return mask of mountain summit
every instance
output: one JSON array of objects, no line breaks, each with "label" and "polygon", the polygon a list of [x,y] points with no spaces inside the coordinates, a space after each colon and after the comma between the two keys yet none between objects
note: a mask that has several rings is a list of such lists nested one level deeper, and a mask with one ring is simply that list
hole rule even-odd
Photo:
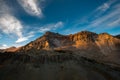
[{"label": "mountain summit", "polygon": [[[100,49],[102,49],[101,47],[103,47],[107,46],[106,50],[107,49],[111,49],[110,50],[114,48],[118,49],[118,44],[119,46],[120,42],[119,38],[115,37],[113,37],[113,36],[106,33],[97,34],[92,32],[86,31],[82,31],[75,34],[66,35],[62,35],[58,33],[54,33],[49,31],[47,32],[42,36],[34,41],[31,42],[23,47],[22,46],[22,50],[28,51],[27,50],[35,49],[39,50],[44,49],[50,50],[51,49],[62,48],[67,49],[72,48],[72,47],[81,49],[86,48],[96,47]],[[103,50],[101,51],[104,52]]]}]

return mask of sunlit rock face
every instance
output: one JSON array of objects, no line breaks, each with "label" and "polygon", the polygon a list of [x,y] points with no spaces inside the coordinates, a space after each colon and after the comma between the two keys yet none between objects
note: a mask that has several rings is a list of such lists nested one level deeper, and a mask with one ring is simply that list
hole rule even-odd
[{"label": "sunlit rock face", "polygon": [[102,33],[101,35],[100,33],[96,41],[97,44],[103,53],[109,53],[114,50],[118,50],[119,45],[118,47],[116,44],[120,45],[118,44],[120,44],[120,40],[119,39],[112,36],[106,33]]},{"label": "sunlit rock face", "polygon": [[52,49],[60,47],[65,46],[68,44],[69,46],[70,42],[70,41],[67,36],[61,35],[57,33],[47,32],[43,35],[43,36],[39,38],[34,41],[33,41],[22,48],[24,50],[29,50],[34,48],[39,50],[42,49],[47,49],[45,50],[49,49]]},{"label": "sunlit rock face", "polygon": [[70,37],[70,41],[71,40],[75,43],[73,45],[77,48],[82,48],[80,49],[84,48],[82,49],[90,48],[90,47],[95,45],[95,43],[94,43],[97,36],[97,34],[92,32],[87,31],[83,31],[69,36]]},{"label": "sunlit rock face", "polygon": [[61,48],[65,48],[74,47],[78,48],[76,47],[81,48],[79,47],[84,48],[91,46],[89,45],[93,45],[96,43],[94,43],[97,36],[97,34],[91,32],[85,31],[83,31],[75,34],[67,35],[63,35],[56,33],[51,32],[47,32],[41,37],[32,42],[25,46],[24,45],[24,50],[33,49],[31,48],[42,49],[48,49]]},{"label": "sunlit rock face", "polygon": [[87,31],[83,31],[75,34],[67,35],[63,35],[56,33],[50,32],[46,32],[43,36],[39,38],[34,41],[33,41],[26,45],[21,48],[21,50],[25,51],[33,49],[41,50],[42,49],[58,49],[56,48],[63,49],[67,49],[71,48],[74,49],[72,48],[81,49],[99,49],[102,53],[106,54],[115,50],[119,50],[120,39],[116,37],[113,37],[113,36],[106,33],[98,34],[91,32]]}]

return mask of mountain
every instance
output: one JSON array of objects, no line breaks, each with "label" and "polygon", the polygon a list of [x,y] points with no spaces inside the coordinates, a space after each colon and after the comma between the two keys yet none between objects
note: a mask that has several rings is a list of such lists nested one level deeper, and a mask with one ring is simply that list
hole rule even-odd
[{"label": "mountain", "polygon": [[20,48],[21,47],[17,48],[13,46],[5,49],[1,49],[0,52],[2,53],[9,52],[13,53],[11,52],[15,52],[20,49]]},{"label": "mountain", "polygon": [[88,44],[94,43],[95,39],[95,36],[96,38],[97,34],[91,32],[85,31],[80,32],[75,34],[67,35],[62,35],[57,33],[49,32],[50,31],[46,32],[43,36],[39,38],[34,41],[31,42],[23,47],[22,50],[29,50],[34,48],[38,50],[43,49],[50,49],[48,50],[53,49],[59,49],[57,48],[65,49],[69,49],[70,46],[70,48],[74,47],[78,48],[76,47],[81,47],[81,45],[83,49],[83,45],[85,47],[87,47],[87,43]]},{"label": "mountain", "polygon": [[[29,50],[34,48],[38,50],[41,49],[49,49],[56,48],[62,46],[64,46],[62,45],[70,39],[66,39],[67,37],[68,36],[64,36],[57,33],[50,32],[46,32],[43,36],[39,38],[34,41],[33,41],[26,45],[21,49],[25,50]],[[64,41],[65,39],[66,41],[62,43],[62,41]]]},{"label": "mountain", "polygon": [[62,50],[67,51],[71,51],[76,54],[79,54],[81,56],[88,57],[86,58],[94,59],[98,61],[108,63],[114,65],[120,65],[120,53],[119,55],[120,47],[120,39],[111,35],[107,33],[96,34],[96,33],[88,31],[82,31],[74,34],[66,35],[62,35],[58,33],[49,32],[49,31],[47,32],[42,36],[34,41],[31,42],[24,46],[20,49],[17,51],[20,53],[25,53],[32,54],[36,53],[40,54],[42,50],[46,50],[50,51],[48,50],[58,51]]},{"label": "mountain", "polygon": [[[119,78],[120,72],[120,40],[118,37],[110,35],[111,34],[105,33],[97,34],[93,32],[87,31],[83,31],[73,34],[68,35],[64,35],[57,33],[50,32],[48,31],[42,36],[22,47],[18,48],[13,47],[6,49],[5,49],[3,53],[0,53],[0,80],[22,80],[72,80],[97,80],[95,79],[102,80],[120,80],[120,76]],[[13,53],[15,54],[10,54]]]},{"label": "mountain", "polygon": [[[66,48],[66,49],[70,47],[70,48],[73,47],[81,49],[82,48],[90,48],[90,46],[94,46],[98,47],[102,50],[103,54],[104,52],[105,51],[101,49],[103,48],[100,48],[102,45],[102,47],[106,46],[110,48],[109,49],[112,49],[117,47],[116,44],[119,45],[120,40],[118,38],[114,37],[113,36],[106,33],[98,34],[92,32],[86,31],[79,32],[75,34],[66,35],[62,35],[57,33],[49,32],[50,31],[46,32],[43,36],[39,38],[34,41],[31,42],[23,47],[22,46],[22,50],[28,50],[33,49],[33,48],[38,50],[43,49],[51,49],[62,48]],[[107,49],[109,48],[105,48]]]}]

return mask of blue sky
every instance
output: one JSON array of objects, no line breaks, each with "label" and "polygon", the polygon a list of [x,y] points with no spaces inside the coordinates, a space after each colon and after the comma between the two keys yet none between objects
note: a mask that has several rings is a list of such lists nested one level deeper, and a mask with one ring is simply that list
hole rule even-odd
[{"label": "blue sky", "polygon": [[57,32],[63,34],[71,34],[85,30],[86,30],[98,33],[106,32],[111,34],[114,35],[120,34],[120,0],[0,0],[0,49],[7,48],[11,46],[15,46],[17,47],[22,46],[28,43],[33,40],[34,40],[42,35],[47,31]]}]

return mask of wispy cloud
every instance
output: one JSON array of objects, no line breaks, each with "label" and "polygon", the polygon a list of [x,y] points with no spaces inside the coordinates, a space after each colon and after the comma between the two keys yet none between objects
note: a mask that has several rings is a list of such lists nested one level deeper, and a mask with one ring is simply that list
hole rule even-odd
[{"label": "wispy cloud", "polygon": [[110,9],[111,9],[111,8],[113,5],[117,0],[108,0],[108,1],[99,6],[94,10],[90,16],[90,19],[92,15],[93,19],[95,18],[99,18],[101,16]]},{"label": "wispy cloud", "polygon": [[[113,6],[115,6],[115,5],[117,1],[118,0],[108,0],[108,1],[104,3],[97,7],[96,8],[95,10],[94,10],[89,14],[85,16],[82,17],[84,18],[79,19],[74,23],[73,27],[82,26],[81,30],[84,30],[92,27],[90,26],[93,24],[97,25],[95,24],[100,23],[101,23],[101,21],[96,23],[95,22],[100,18],[104,16],[109,14],[109,13],[113,13],[111,12],[110,11]],[[114,10],[113,8],[112,10]],[[116,8],[115,7],[115,9],[116,9]],[[118,8],[117,7],[117,9],[118,9]],[[110,12],[108,12],[108,11],[109,11]],[[85,26],[84,27],[84,25],[85,25]]]},{"label": "wispy cloud", "polygon": [[[40,27],[40,28],[37,28],[37,30],[34,31],[34,30],[28,33],[26,37],[22,37],[20,38],[16,41],[16,44],[23,42],[34,36],[36,33],[43,33],[47,31],[56,30],[58,28],[62,27],[64,24],[62,21],[60,21],[56,23],[50,23],[50,24],[47,24]],[[39,29],[39,30],[38,30]]]},{"label": "wispy cloud", "polygon": [[96,11],[100,11],[99,10],[104,12],[104,11],[108,10],[111,6],[112,4],[116,2],[116,0],[110,0],[104,3],[96,9]]},{"label": "wispy cloud", "polygon": [[116,20],[109,24],[107,25],[110,26],[115,26],[120,25],[120,18]]},{"label": "wispy cloud", "polygon": [[22,37],[23,35],[22,34],[22,30],[23,26],[21,24],[19,20],[18,20],[13,16],[9,14],[4,14],[4,16],[3,14],[1,18],[0,16],[0,28],[3,32],[7,34],[12,34],[10,33],[15,34],[19,37]]},{"label": "wispy cloud", "polygon": [[0,33],[0,38],[1,40],[2,36]]},{"label": "wispy cloud", "polygon": [[[107,14],[96,19],[91,22],[91,25],[88,25],[92,27],[93,26],[94,27],[95,26],[99,26],[99,25],[104,23],[107,22],[112,23],[111,22],[111,20],[110,19],[118,18],[120,13],[120,9],[119,8],[111,11]],[[109,21],[110,21],[110,22],[109,22]]]},{"label": "wispy cloud", "polygon": [[58,28],[62,27],[64,24],[62,21],[58,21],[60,22],[49,24],[45,25],[41,27],[40,26],[39,32],[42,33],[47,32],[45,31],[56,30]]},{"label": "wispy cloud", "polygon": [[[1,31],[6,34],[8,35],[12,34],[17,36],[18,38],[17,42],[21,42],[26,40],[28,39],[24,39],[23,32],[22,33],[23,29],[23,26],[20,20],[19,20],[15,17],[11,11],[11,9],[7,6],[3,0],[1,0],[0,3],[0,31]],[[28,36],[27,38],[29,38]]]},{"label": "wispy cloud", "polygon": [[19,38],[16,42],[16,43],[20,43],[26,41],[30,38],[34,36],[35,35],[30,35],[28,36]]},{"label": "wispy cloud", "polygon": [[[42,10],[41,7],[38,6],[38,0],[17,0],[22,7],[23,7],[25,11],[31,15],[36,16],[40,16],[41,18],[42,14]],[[43,0],[41,0],[41,1],[42,1]]]},{"label": "wispy cloud", "polygon": [[17,44],[22,42],[27,41],[27,40],[35,35],[35,33],[36,32],[32,31],[28,33],[27,32],[27,36],[19,38],[15,43]]},{"label": "wispy cloud", "polygon": [[[87,21],[87,22],[83,24],[87,24],[83,27],[81,27],[81,30],[92,30],[103,29],[103,26],[105,30],[106,29],[113,28],[120,25],[120,2],[116,0],[108,0],[108,1],[97,7],[92,13],[92,14],[85,19],[83,20]],[[78,23],[77,23],[78,25],[80,24]]]}]

